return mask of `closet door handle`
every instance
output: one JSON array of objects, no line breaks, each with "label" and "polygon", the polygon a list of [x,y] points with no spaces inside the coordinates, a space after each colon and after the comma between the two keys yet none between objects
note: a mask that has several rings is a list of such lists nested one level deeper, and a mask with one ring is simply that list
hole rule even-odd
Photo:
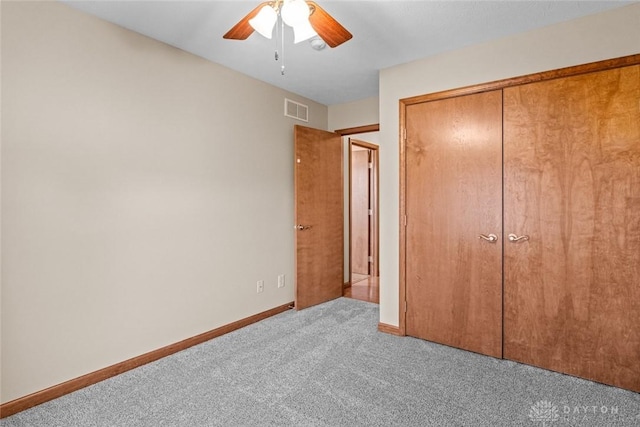
[{"label": "closet door handle", "polygon": [[498,238],[495,234],[491,234],[487,235],[483,234],[480,234],[478,237],[479,239],[483,239],[491,243],[493,243],[497,242]]},{"label": "closet door handle", "polygon": [[529,236],[527,235],[518,236],[515,234],[512,233],[508,235],[508,240],[513,243],[516,243],[520,241],[527,241],[529,240]]}]

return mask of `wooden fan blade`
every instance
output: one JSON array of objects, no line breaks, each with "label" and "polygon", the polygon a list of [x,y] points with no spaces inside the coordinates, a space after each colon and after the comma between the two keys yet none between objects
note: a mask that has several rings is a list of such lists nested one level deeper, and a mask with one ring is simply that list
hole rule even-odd
[{"label": "wooden fan blade", "polygon": [[330,15],[313,1],[307,1],[307,2],[312,10],[309,19],[312,27],[318,34],[329,46],[333,48],[351,39],[353,35],[348,31]]},{"label": "wooden fan blade", "polygon": [[249,24],[249,20],[256,16],[259,12],[262,7],[271,3],[272,2],[267,1],[260,4],[243,18],[223,36],[224,39],[228,39],[243,40],[247,39],[254,31],[253,27]]}]

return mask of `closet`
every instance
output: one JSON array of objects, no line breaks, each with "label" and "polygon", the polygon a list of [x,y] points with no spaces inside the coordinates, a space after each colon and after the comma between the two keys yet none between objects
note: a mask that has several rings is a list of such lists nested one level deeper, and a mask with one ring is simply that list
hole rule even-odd
[{"label": "closet", "polygon": [[401,101],[401,121],[405,130],[401,153],[401,211],[406,220],[401,228],[401,297],[406,298],[405,315],[400,324],[405,334],[496,357],[504,358],[640,392],[640,64],[640,54],[629,57],[414,98]]},{"label": "closet", "polygon": [[[407,333],[413,336],[497,357],[502,356],[502,246],[497,241],[502,225],[502,94],[500,90],[406,106],[406,212],[408,220],[406,228],[407,250],[407,300],[411,309],[406,314]],[[486,240],[478,237],[482,234],[488,236]]]}]

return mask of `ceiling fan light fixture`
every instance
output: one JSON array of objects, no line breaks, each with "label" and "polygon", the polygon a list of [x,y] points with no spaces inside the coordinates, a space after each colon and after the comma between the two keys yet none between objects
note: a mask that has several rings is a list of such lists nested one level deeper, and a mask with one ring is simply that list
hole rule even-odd
[{"label": "ceiling fan light fixture", "polygon": [[[296,27],[296,20],[309,21],[310,25],[329,47],[334,48],[348,41],[354,36],[313,0],[267,0],[259,4],[227,32],[223,35],[223,39],[240,40],[245,40],[255,32],[258,26],[261,30],[260,34],[270,38],[273,33],[273,28],[282,22],[284,28],[285,19],[288,26]],[[302,29],[297,41],[303,40],[308,34],[312,34],[306,26]],[[270,17],[265,25],[259,25],[256,23],[265,18],[257,19],[259,13]],[[274,12],[276,16],[275,20],[276,24],[272,23]]]},{"label": "ceiling fan light fixture", "polygon": [[326,43],[323,39],[318,36],[315,36],[309,40],[311,46],[314,50],[319,51],[320,51],[326,48]]},{"label": "ceiling fan light fixture", "polygon": [[249,20],[249,23],[253,29],[268,39],[272,39],[273,30],[275,26],[277,19],[277,12],[269,5],[264,5],[255,17]]},{"label": "ceiling fan light fixture", "polygon": [[285,0],[280,12],[284,23],[293,28],[294,32],[294,44],[309,39],[317,34],[311,25],[309,20],[310,10],[309,6],[305,0]]},{"label": "ceiling fan light fixture", "polygon": [[285,0],[280,9],[280,15],[285,24],[291,27],[295,27],[299,23],[305,20],[309,21],[309,6],[306,1],[302,0]]},{"label": "ceiling fan light fixture", "polygon": [[289,26],[294,28],[304,21],[309,21],[310,9],[306,1],[302,0],[285,0],[280,10],[281,16],[285,24]]},{"label": "ceiling fan light fixture", "polygon": [[278,31],[276,46],[274,57],[276,61],[280,61],[281,74],[285,75],[285,63],[284,59],[285,43],[285,24],[293,29],[294,35],[294,43],[299,43],[305,40],[309,40],[313,49],[321,50],[328,46],[333,48],[351,39],[352,35],[338,22],[314,1],[298,0],[268,0],[258,5],[226,33],[223,35],[223,39],[246,40],[254,31],[269,39],[273,38],[273,31],[276,26],[283,31]]},{"label": "ceiling fan light fixture", "polygon": [[294,43],[296,44],[302,41],[307,40],[317,35],[316,31],[313,28],[310,23],[307,18],[307,20],[300,23],[293,28],[294,32]]}]

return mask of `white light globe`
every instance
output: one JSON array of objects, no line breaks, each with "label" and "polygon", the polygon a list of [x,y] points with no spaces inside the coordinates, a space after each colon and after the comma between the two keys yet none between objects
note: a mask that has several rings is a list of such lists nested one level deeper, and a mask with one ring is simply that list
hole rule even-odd
[{"label": "white light globe", "polygon": [[307,40],[317,35],[316,31],[312,27],[308,20],[306,20],[294,27],[294,43],[296,44],[302,41]]},{"label": "white light globe", "polygon": [[307,22],[310,12],[309,5],[303,0],[285,0],[285,1],[281,9],[281,16],[284,22],[288,25],[292,27],[296,27],[299,23],[306,20]]},{"label": "white light globe", "polygon": [[254,18],[250,19],[249,23],[254,29],[256,31],[265,37],[271,40],[272,36],[274,27],[277,20],[277,13],[270,5],[265,5]]}]

